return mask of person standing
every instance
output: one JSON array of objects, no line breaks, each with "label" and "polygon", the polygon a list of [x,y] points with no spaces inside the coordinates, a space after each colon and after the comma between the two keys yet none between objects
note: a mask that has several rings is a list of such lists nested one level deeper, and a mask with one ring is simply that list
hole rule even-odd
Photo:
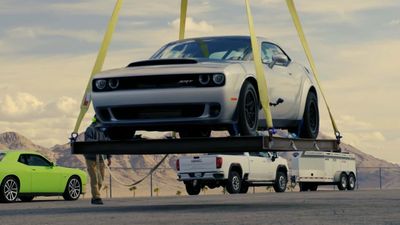
[{"label": "person standing", "polygon": [[[92,195],[91,204],[100,205],[104,204],[101,197],[100,191],[102,187],[105,173],[105,164],[104,160],[107,159],[107,165],[110,166],[111,164],[111,155],[86,154],[84,155],[87,167],[87,170],[90,178],[91,192]],[[96,116],[94,116],[91,125],[86,129],[85,134],[85,141],[104,141],[108,140],[104,130],[101,128],[97,127],[98,123]]]}]

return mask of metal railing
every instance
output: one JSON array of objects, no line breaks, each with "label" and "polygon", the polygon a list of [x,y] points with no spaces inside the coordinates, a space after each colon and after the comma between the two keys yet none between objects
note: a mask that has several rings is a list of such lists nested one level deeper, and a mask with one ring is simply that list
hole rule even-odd
[{"label": "metal railing", "polygon": [[[172,168],[157,168],[146,180],[134,187],[129,188],[119,184],[111,178],[107,171],[104,181],[103,189],[101,191],[103,197],[113,198],[114,197],[163,196],[182,195],[186,195],[186,191],[183,183],[176,180],[177,179],[176,170]],[[356,190],[374,190],[400,189],[400,167],[357,167],[357,177]],[[146,175],[152,169],[150,168],[110,167],[115,176],[127,183],[137,180]],[[222,187],[211,190],[207,188],[202,190],[201,194],[226,194]],[[249,189],[249,192],[255,193],[268,192],[272,191],[271,188],[261,187]],[[319,189],[337,190],[337,186],[331,185],[333,186],[321,186]],[[90,196],[90,183],[88,179],[86,195]],[[290,191],[298,191],[298,185],[294,188],[290,189]]]}]

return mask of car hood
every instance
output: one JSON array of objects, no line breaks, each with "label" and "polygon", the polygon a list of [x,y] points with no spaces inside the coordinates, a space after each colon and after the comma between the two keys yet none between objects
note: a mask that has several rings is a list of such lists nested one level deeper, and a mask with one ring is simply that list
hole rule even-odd
[{"label": "car hood", "polygon": [[211,60],[202,60],[180,59],[174,59],[172,60],[149,60],[136,62],[131,64],[125,68],[115,69],[104,71],[95,75],[95,78],[108,78],[117,77],[136,76],[159,75],[184,74],[197,73],[223,73],[225,68],[230,65],[233,64],[241,63],[241,61],[233,61]]}]

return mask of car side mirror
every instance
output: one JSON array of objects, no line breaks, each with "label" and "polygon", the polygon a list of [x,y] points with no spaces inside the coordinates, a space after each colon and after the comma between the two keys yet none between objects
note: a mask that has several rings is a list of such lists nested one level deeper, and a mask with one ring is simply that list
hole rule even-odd
[{"label": "car side mirror", "polygon": [[272,153],[271,161],[274,162],[278,157],[277,153],[275,152]]},{"label": "car side mirror", "polygon": [[287,56],[283,54],[276,54],[278,55],[273,55],[272,58],[272,62],[270,62],[269,66],[271,69],[276,65],[287,66],[289,64],[289,60]]}]

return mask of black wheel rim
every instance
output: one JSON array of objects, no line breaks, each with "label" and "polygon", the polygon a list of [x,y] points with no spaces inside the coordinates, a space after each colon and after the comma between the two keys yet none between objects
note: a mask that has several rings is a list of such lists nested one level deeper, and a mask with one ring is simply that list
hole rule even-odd
[{"label": "black wheel rim", "polygon": [[257,105],[256,98],[255,94],[251,91],[250,91],[246,93],[244,110],[245,108],[245,114],[246,122],[249,127],[250,128],[254,128],[255,124],[256,124],[257,110],[256,111]]}]

